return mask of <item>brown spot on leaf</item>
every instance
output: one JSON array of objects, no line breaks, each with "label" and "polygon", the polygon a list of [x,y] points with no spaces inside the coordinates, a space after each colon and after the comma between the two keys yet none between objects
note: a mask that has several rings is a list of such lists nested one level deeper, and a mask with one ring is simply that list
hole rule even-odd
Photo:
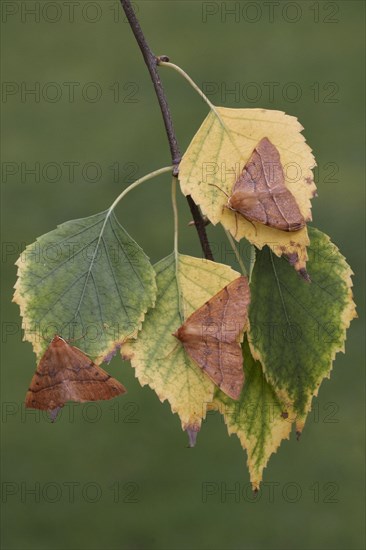
[{"label": "brown spot on leaf", "polygon": [[298,272],[302,279],[303,278],[306,282],[310,283],[311,281],[311,280],[310,276],[305,268],[301,268]]},{"label": "brown spot on leaf", "polygon": [[294,266],[298,261],[299,260],[298,255],[296,252],[292,252],[294,253],[287,254],[287,257],[289,262],[291,266]]},{"label": "brown spot on leaf", "polygon": [[199,430],[197,428],[193,427],[187,427],[186,432],[188,436],[189,443],[188,447],[191,448],[195,447],[198,433]]}]

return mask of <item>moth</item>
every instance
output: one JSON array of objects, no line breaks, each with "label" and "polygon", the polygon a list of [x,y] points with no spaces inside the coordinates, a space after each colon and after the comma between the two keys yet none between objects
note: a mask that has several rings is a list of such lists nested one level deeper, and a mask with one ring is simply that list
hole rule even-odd
[{"label": "moth", "polygon": [[244,382],[243,359],[240,338],[248,322],[248,308],[250,301],[250,293],[248,281],[246,277],[241,276],[225,287],[197,310],[191,314],[173,335],[181,342],[187,354],[210,378],[223,392],[233,399],[239,399]]},{"label": "moth", "polygon": [[229,198],[227,207],[240,214],[252,222],[257,222],[282,231],[292,232],[302,229],[306,224],[305,220],[293,195],[285,185],[285,179],[278,149],[274,146],[268,138],[264,137],[256,146],[252,154],[234,185],[232,194]]},{"label": "moth", "polygon": [[78,348],[70,345],[60,336],[55,335],[40,361],[27,392],[25,402],[26,407],[50,411],[52,420],[67,401],[83,402],[110,399],[126,392],[125,387],[96,364]]}]

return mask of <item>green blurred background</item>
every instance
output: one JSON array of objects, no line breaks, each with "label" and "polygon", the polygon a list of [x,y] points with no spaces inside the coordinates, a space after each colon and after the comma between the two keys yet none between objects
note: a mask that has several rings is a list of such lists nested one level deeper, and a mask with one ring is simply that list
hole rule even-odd
[{"label": "green blurred background", "polygon": [[[362,51],[364,40],[364,1],[295,3],[279,2],[271,19],[267,2],[142,1],[135,4],[148,40],[157,54],[167,54],[201,85],[213,84],[219,91],[209,97],[215,103],[231,107],[261,107],[283,110],[299,118],[318,162],[318,196],[313,205],[314,225],[331,236],[354,269],[355,295],[360,317],[349,330],[345,355],[338,354],[330,381],[324,381],[299,444],[294,437],[283,443],[265,471],[261,496],[252,501],[245,455],[235,437],[229,438],[220,416],[211,414],[200,433],[196,449],[189,449],[178,420],[150,389],[140,387],[129,364],[114,358],[109,370],[128,387],[128,395],[118,401],[101,404],[98,409],[79,406],[65,408],[59,421],[54,424],[20,408],[36,363],[30,344],[21,342],[19,309],[11,300],[19,248],[66,220],[90,215],[106,208],[130,180],[170,163],[168,148],[156,99],[138,48],[116,1],[74,3],[74,18],[64,2],[2,2],[3,30],[3,166],[2,189],[3,208],[2,433],[2,548],[11,550],[118,549],[363,549],[364,455],[364,375],[362,295],[364,238],[363,127],[364,73]],[[119,219],[155,263],[172,250],[172,218],[168,175],[135,190],[118,209]],[[180,145],[183,151],[208,111],[204,103],[175,72],[161,69]],[[187,254],[201,255],[195,230],[186,226],[191,217],[184,199],[180,199],[180,249]],[[230,262],[222,232],[217,228],[208,228],[218,260]],[[216,492],[203,501],[203,484],[211,482]],[[40,162],[41,178],[23,172]],[[39,98],[23,93],[40,83]],[[38,4],[39,22],[26,11]],[[70,178],[66,164],[75,161],[75,176]],[[224,93],[237,85],[242,98]],[[242,497],[224,494],[236,485]],[[268,93],[269,82],[276,83],[273,99]],[[56,163],[56,167],[41,175],[48,163]],[[236,16],[225,13],[225,7],[237,9]],[[92,102],[96,90],[103,93],[98,101]],[[40,495],[22,494],[33,487]],[[72,102],[68,92],[74,85],[75,97]],[[98,163],[99,175],[89,163]]]}]

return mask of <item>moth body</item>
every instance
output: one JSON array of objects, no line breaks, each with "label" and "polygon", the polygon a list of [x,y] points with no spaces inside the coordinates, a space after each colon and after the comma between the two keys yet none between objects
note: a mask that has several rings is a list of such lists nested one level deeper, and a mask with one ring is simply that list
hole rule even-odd
[{"label": "moth body", "polygon": [[56,335],[41,358],[26,395],[25,406],[31,408],[53,411],[62,407],[68,401],[84,402],[110,399],[126,391],[123,385],[113,378],[80,350],[70,345],[63,339]]},{"label": "moth body", "polygon": [[247,278],[242,276],[234,280],[189,316],[173,335],[181,342],[187,354],[211,379],[221,390],[233,399],[239,399],[244,383],[243,358],[240,342],[248,322],[248,308],[250,300],[250,292]]},{"label": "moth body", "polygon": [[301,213],[295,198],[285,184],[285,179],[278,151],[268,138],[263,138],[256,147],[234,185],[232,194],[228,201],[228,208],[238,213],[251,222],[257,222],[275,229],[288,232],[298,231],[306,225],[305,220]]}]

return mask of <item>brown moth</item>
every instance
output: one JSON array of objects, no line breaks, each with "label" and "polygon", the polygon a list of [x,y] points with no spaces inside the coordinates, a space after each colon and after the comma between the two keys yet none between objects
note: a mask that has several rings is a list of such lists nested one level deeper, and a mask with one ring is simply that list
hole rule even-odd
[{"label": "brown moth", "polygon": [[50,411],[51,417],[54,420],[59,410],[68,401],[84,402],[110,399],[126,392],[123,385],[98,366],[78,348],[70,345],[62,338],[55,335],[41,359],[31,382],[25,401],[26,407]]},{"label": "brown moth", "polygon": [[202,306],[188,317],[174,335],[183,345],[186,352],[223,392],[233,399],[239,399],[244,382],[243,359],[240,341],[240,336],[248,322],[248,308],[250,301],[250,292],[247,278],[241,276],[225,287]]},{"label": "brown moth", "polygon": [[234,185],[232,194],[228,202],[228,207],[242,215],[248,220],[266,225],[272,228],[290,232],[299,230],[305,226],[305,222],[294,197],[285,184],[284,172],[281,164],[279,152],[266,136],[256,146],[252,154]]}]

